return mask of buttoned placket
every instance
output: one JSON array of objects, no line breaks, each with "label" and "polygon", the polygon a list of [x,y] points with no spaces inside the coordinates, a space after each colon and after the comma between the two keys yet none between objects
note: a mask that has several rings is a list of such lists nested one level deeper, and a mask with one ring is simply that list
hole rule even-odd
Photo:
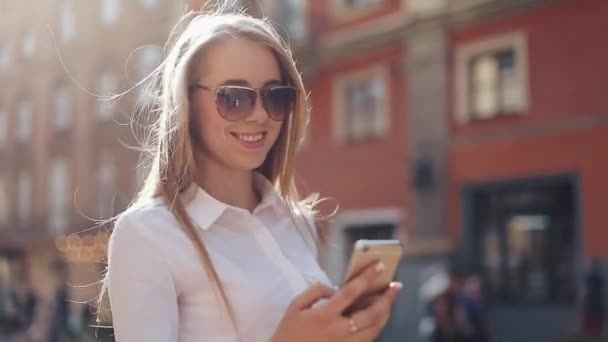
[{"label": "buttoned placket", "polygon": [[303,276],[286,256],[274,237],[266,226],[257,215],[259,211],[255,209],[253,214],[247,211],[242,212],[247,215],[246,219],[252,223],[252,228],[253,237],[261,247],[265,254],[272,263],[283,272],[287,279],[289,287],[290,287],[295,295],[301,293],[307,286],[307,282]]}]

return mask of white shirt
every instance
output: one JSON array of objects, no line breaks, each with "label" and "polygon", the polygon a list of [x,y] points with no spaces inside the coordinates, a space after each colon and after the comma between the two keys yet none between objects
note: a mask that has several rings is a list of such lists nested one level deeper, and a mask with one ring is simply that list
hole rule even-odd
[{"label": "white shirt", "polygon": [[294,221],[285,202],[274,190],[270,182],[256,173],[256,183],[262,194],[262,200],[253,213],[218,201],[198,187],[195,198],[185,208],[200,229],[199,232],[221,280],[227,296],[233,306],[239,334],[235,332],[231,321],[208,278],[193,243],[189,240],[165,205],[158,199],[150,201],[149,205],[129,211],[121,216],[112,235],[109,250],[108,285],[116,342],[137,342],[266,341],[270,339],[290,302],[314,282],[330,283],[325,273],[318,265],[313,234],[302,220],[307,220],[312,225],[310,214],[296,209]]}]

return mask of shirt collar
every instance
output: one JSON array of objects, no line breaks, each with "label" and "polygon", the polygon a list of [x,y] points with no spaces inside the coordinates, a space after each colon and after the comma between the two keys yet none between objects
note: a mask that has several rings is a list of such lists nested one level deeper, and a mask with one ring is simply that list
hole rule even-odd
[{"label": "shirt collar", "polygon": [[255,212],[270,206],[277,205],[281,203],[281,196],[277,192],[274,186],[265,176],[258,172],[254,172],[254,185],[262,197],[260,202],[253,212]]},{"label": "shirt collar", "polygon": [[[227,204],[216,199],[200,187],[196,186],[195,196],[191,202],[187,205],[186,210],[192,219],[204,230],[208,230],[220,217],[226,210],[244,211],[244,209],[235,207]],[[255,213],[264,208],[280,204],[281,197],[276,191],[273,185],[266,177],[256,171],[254,174],[254,185],[263,198],[253,212]]]}]

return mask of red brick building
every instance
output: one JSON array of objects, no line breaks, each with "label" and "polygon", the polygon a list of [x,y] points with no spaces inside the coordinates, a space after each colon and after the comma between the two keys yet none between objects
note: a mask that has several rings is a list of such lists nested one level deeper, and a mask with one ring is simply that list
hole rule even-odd
[{"label": "red brick building", "polygon": [[315,49],[313,61],[308,61],[315,68],[305,68],[304,76],[311,95],[312,115],[309,139],[302,151],[298,164],[304,192],[319,191],[322,197],[335,198],[324,207],[326,213],[339,204],[340,211],[330,229],[330,247],[327,251],[326,261],[329,272],[337,282],[349,255],[351,242],[362,234],[379,237],[391,237],[403,230],[407,209],[409,205],[407,170],[406,113],[405,47],[400,35],[390,33],[406,22],[406,15],[401,1],[386,1],[360,8],[332,7],[332,1],[309,1],[311,28],[310,39]]},{"label": "red brick building", "polygon": [[[459,243],[468,265],[485,273],[488,288],[493,296],[506,302],[565,304],[574,302],[588,258],[606,256],[608,252],[603,211],[608,185],[605,176],[608,166],[608,104],[603,93],[603,81],[608,75],[608,46],[601,44],[603,32],[608,32],[608,2],[590,0],[585,1],[558,1],[460,26],[452,30],[449,39],[453,56],[450,77],[450,139],[447,207],[450,236]],[[494,95],[476,90],[485,82],[495,87]],[[489,68],[488,76],[484,79],[482,68]],[[495,95],[496,100],[483,100]]]},{"label": "red brick building", "polygon": [[[568,312],[576,298],[586,259],[608,255],[603,208],[608,196],[608,153],[608,107],[602,82],[608,77],[608,45],[601,43],[608,28],[608,3],[602,0],[520,1],[369,1],[359,9],[352,1],[307,1],[310,28],[308,40],[314,51],[301,54],[313,109],[310,138],[302,152],[299,167],[304,190],[317,191],[341,206],[330,229],[330,242],[326,257],[329,272],[338,280],[348,256],[350,243],[356,238],[397,236],[406,240],[407,265],[435,256],[456,255],[452,260],[465,271],[481,272],[497,308],[514,301],[529,307],[539,304],[556,305]],[[539,323],[540,335],[504,335],[517,340],[555,338],[564,331]],[[404,268],[402,275],[409,284],[417,284],[419,275]],[[520,323],[544,312],[529,309],[520,316]]]}]

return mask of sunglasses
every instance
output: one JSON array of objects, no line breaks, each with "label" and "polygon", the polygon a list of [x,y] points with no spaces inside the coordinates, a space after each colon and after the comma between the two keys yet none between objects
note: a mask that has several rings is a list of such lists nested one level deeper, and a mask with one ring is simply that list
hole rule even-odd
[{"label": "sunglasses", "polygon": [[189,87],[191,91],[197,89],[214,92],[216,96],[216,104],[219,114],[225,119],[229,121],[237,121],[245,119],[253,110],[259,94],[263,107],[271,119],[277,121],[282,121],[293,112],[297,91],[295,88],[288,86],[275,86],[259,89],[241,86],[233,86],[229,85],[212,88],[198,84]]}]

